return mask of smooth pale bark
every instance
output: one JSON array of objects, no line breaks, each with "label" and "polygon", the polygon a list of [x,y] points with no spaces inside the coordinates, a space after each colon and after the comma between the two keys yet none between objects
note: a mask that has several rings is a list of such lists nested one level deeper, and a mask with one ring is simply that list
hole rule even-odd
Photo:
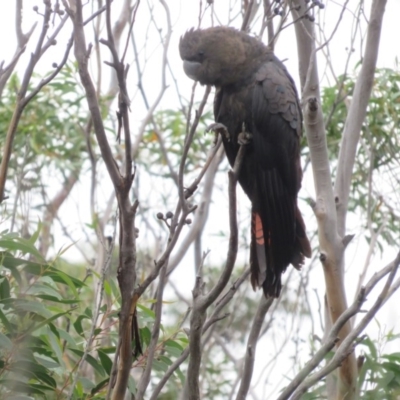
[{"label": "smooth pale bark", "polygon": [[[378,50],[383,16],[386,0],[373,0],[370,21],[368,28],[365,55],[360,74],[357,80],[352,102],[346,122],[341,145],[335,188],[335,193],[332,189],[332,182],[329,164],[323,117],[321,108],[313,23],[308,19],[300,19],[296,25],[296,34],[297,38],[305,124],[313,170],[316,195],[316,201],[314,209],[317,220],[321,255],[320,259],[323,266],[326,285],[327,307],[333,325],[347,308],[347,303],[344,285],[344,251],[351,238],[345,236],[345,224],[353,167],[362,124],[364,120],[371,92]],[[340,365],[335,393],[328,393],[328,398],[350,400],[356,398],[357,376],[357,367],[354,351]],[[350,334],[352,327],[349,320],[341,329],[337,346]],[[297,0],[299,11],[293,10],[295,20],[305,13],[305,2]]]},{"label": "smooth pale bark", "polygon": [[[300,77],[302,89],[302,101],[306,134],[309,147],[315,186],[316,198],[313,208],[317,218],[320,249],[320,258],[323,268],[325,280],[328,309],[332,323],[336,322],[339,317],[347,308],[346,294],[344,289],[343,260],[345,248],[337,230],[336,208],[332,185],[324,123],[320,98],[319,79],[317,65],[313,23],[308,19],[303,19],[299,17],[305,13],[305,1],[297,0],[296,5],[301,8],[297,11],[293,9],[293,18],[298,21],[295,25],[298,48]],[[336,397],[348,400],[356,398],[357,367],[354,352],[343,361],[339,371],[338,390],[335,397],[328,393],[328,397],[332,399]],[[348,320],[338,333],[339,341],[344,339],[351,331],[351,324]]]},{"label": "smooth pale bark", "polygon": [[362,66],[356,82],[352,99],[346,120],[340,148],[337,173],[334,191],[338,201],[337,207],[338,231],[341,236],[345,236],[346,224],[346,219],[351,182],[357,147],[359,140],[362,126],[366,115],[367,107],[369,102],[373,84],[379,48],[383,17],[387,0],[374,0],[372,4],[367,34],[364,56],[362,62]]}]

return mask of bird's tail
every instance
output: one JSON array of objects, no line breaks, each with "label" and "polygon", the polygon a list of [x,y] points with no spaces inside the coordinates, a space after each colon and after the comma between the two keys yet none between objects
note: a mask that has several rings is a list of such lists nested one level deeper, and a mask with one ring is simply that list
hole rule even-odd
[{"label": "bird's tail", "polygon": [[312,254],[311,246],[306,234],[306,230],[304,221],[300,211],[296,203],[295,216],[295,223],[296,221],[295,230],[296,234],[295,241],[295,247],[291,261],[291,264],[297,269],[301,269],[304,262],[304,257],[310,258]]},{"label": "bird's tail", "polygon": [[251,233],[250,263],[251,269],[251,281],[253,288],[262,287],[266,297],[279,297],[282,286],[281,275],[291,263],[296,269],[300,269],[304,262],[304,257],[311,257],[311,248],[305,230],[305,225],[296,200],[285,191],[280,190],[279,185],[270,181],[267,186],[269,194],[264,193],[262,197],[266,203],[259,205],[253,204],[252,210]]}]

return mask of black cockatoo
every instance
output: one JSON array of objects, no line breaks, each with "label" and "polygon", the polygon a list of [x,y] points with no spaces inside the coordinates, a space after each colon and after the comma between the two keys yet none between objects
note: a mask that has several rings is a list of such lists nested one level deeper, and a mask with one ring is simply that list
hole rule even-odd
[{"label": "black cockatoo", "polygon": [[202,30],[190,30],[181,38],[179,48],[185,73],[191,78],[203,84],[215,85],[214,114],[217,125],[227,130],[223,136],[223,143],[228,160],[233,167],[242,139],[247,142],[238,178],[240,184],[252,203],[250,264],[251,268],[251,282],[254,287],[262,287],[266,297],[278,297],[281,290],[281,275],[290,263],[299,270],[304,262],[304,257],[311,257],[310,244],[306,235],[304,222],[297,204],[297,195],[301,186],[302,174],[300,159],[300,140],[302,133],[302,116],[297,93],[294,83],[286,68],[262,42],[242,32],[226,27],[216,27]]}]

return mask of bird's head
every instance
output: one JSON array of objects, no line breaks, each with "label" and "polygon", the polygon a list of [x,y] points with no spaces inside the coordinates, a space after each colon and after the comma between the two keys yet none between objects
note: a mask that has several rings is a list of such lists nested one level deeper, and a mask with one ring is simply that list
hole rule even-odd
[{"label": "bird's head", "polygon": [[260,41],[244,33],[228,27],[215,27],[206,29],[190,30],[181,37],[179,47],[181,57],[183,61],[183,67],[187,76],[194,80],[198,81],[202,84],[206,84],[218,86],[233,84],[246,78],[246,75],[252,74],[259,64],[268,50]]}]

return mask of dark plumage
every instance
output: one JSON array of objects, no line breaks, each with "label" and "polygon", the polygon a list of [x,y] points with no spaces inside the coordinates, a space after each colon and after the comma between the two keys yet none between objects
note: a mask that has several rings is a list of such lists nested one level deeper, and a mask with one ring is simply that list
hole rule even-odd
[{"label": "dark plumage", "polygon": [[263,287],[265,296],[278,297],[281,289],[281,275],[289,264],[300,270],[305,257],[311,257],[311,248],[305,232],[305,225],[297,204],[297,194],[301,186],[302,174],[300,162],[300,140],[302,133],[302,117],[295,85],[285,67],[263,43],[245,33],[224,27],[216,27],[203,30],[190,30],[180,39],[180,54],[184,62],[184,70],[189,77],[202,83],[216,86],[216,94],[214,102],[214,113],[216,122],[223,124],[229,132],[229,138],[223,135],[223,143],[229,162],[233,165],[240,146],[238,140],[244,130],[252,136],[246,148],[238,179],[240,184],[252,203],[252,221],[250,258],[251,272],[251,280],[253,287]]}]

